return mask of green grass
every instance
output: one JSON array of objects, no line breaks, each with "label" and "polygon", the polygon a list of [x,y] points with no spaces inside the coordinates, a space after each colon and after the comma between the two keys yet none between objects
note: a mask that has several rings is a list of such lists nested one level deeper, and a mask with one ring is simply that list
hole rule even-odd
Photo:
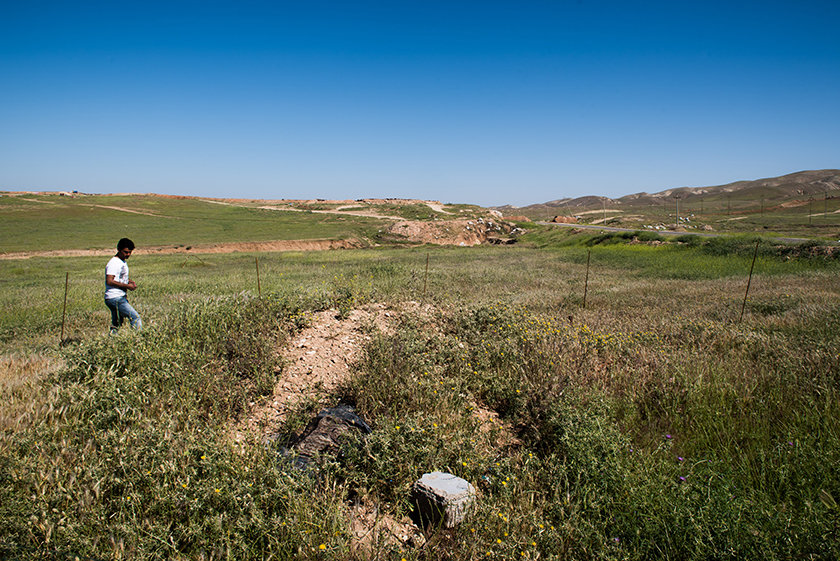
[{"label": "green grass", "polygon": [[[480,490],[477,508],[462,527],[429,531],[425,547],[381,543],[378,553],[384,559],[635,559],[837,559],[840,488],[840,310],[836,259],[810,255],[805,247],[790,254],[762,241],[743,321],[738,323],[754,240],[627,245],[609,237],[559,237],[548,231],[520,247],[378,249],[328,252],[208,255],[134,255],[130,264],[139,289],[131,296],[148,329],[106,337],[108,315],[102,301],[104,259],[45,258],[3,262],[0,268],[0,383],[4,392],[0,424],[0,558],[193,558],[362,559],[346,526],[348,508],[361,496],[397,519],[410,511],[409,485],[426,471],[445,470],[466,478]],[[375,432],[348,445],[342,458],[325,459],[317,477],[300,474],[278,459],[277,449],[256,440],[233,444],[229,427],[283,375],[275,350],[307,324],[307,313],[332,307],[340,316],[368,302],[399,303],[424,298],[432,314],[404,312],[392,333],[374,330],[354,373],[332,396],[351,400]],[[66,332],[75,342],[58,349],[65,274],[71,272]],[[585,309],[582,301],[588,251],[592,251]],[[477,421],[476,409],[500,419],[491,425]],[[297,417],[278,430],[289,434],[301,428]],[[255,256],[259,258],[262,298],[257,295]]]},{"label": "green grass", "polygon": [[[187,246],[225,241],[239,242],[307,239],[341,239],[370,236],[382,224],[380,220],[356,217],[351,220],[341,216],[290,211],[281,211],[217,204],[197,199],[173,199],[143,195],[121,196],[85,196],[76,199],[54,195],[20,197],[0,196],[0,252],[36,251],[69,249],[112,248],[120,237],[131,237],[139,247],[164,246]],[[129,212],[104,207],[118,207],[134,212]],[[36,199],[44,202],[34,202],[24,199]]]}]

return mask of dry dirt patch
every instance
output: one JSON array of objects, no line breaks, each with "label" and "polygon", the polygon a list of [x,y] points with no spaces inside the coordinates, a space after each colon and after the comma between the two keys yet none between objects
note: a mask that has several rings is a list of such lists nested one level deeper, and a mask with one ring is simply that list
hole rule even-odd
[{"label": "dry dirt patch", "polygon": [[365,342],[370,340],[370,329],[375,328],[387,332],[395,315],[383,304],[372,304],[350,312],[346,318],[339,318],[338,311],[333,309],[314,313],[309,317],[309,326],[303,330],[280,351],[286,365],[272,395],[260,403],[255,404],[250,415],[237,428],[235,438],[240,439],[248,432],[255,433],[264,440],[276,433],[277,429],[304,400],[312,400],[323,405],[333,405],[326,402],[331,392],[350,376],[352,364],[357,360]]}]

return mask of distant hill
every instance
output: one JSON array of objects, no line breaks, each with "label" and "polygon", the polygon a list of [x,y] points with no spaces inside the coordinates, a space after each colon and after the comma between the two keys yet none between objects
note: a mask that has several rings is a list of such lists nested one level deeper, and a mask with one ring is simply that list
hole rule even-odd
[{"label": "distant hill", "polygon": [[822,195],[829,191],[840,190],[840,170],[834,169],[803,171],[777,177],[754,180],[743,180],[723,185],[704,187],[683,187],[665,190],[654,194],[638,193],[622,197],[617,201],[629,203],[636,201],[649,203],[668,198],[678,198],[689,199],[693,197],[729,195],[735,194],[742,199],[757,199],[763,197],[768,200],[774,200]]},{"label": "distant hill", "polygon": [[547,202],[520,207],[508,205],[493,208],[507,215],[515,214],[528,216],[535,219],[545,218],[554,215],[571,215],[583,210],[600,208],[604,205],[623,208],[651,206],[678,199],[689,203],[702,199],[712,201],[734,196],[741,200],[764,201],[777,204],[786,200],[826,196],[830,197],[840,195],[839,193],[824,195],[828,192],[840,190],[840,170],[836,169],[802,171],[782,176],[753,180],[744,180],[722,185],[702,187],[683,187],[668,189],[652,194],[644,192],[627,195],[616,199],[600,196],[587,196],[575,198],[565,198]]}]

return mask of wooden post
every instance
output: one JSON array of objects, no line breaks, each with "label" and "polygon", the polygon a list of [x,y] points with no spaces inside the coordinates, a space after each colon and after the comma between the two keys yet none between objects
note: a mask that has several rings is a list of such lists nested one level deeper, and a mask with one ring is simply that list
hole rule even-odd
[{"label": "wooden post", "polygon": [[756,260],[758,248],[760,240],[756,242],[754,254],[749,274],[748,282],[742,306],[741,312],[739,317],[738,324],[740,324],[743,316],[748,294],[751,282],[751,278],[753,273],[754,265]]},{"label": "wooden post", "polygon": [[64,332],[66,313],[67,299],[69,283],[69,272],[66,272],[65,285],[64,301],[61,327],[60,346],[64,340]]},{"label": "wooden post", "polygon": [[427,286],[428,271],[429,265],[429,253],[427,253],[424,280],[424,287],[423,292],[422,303],[425,303]]},{"label": "wooden post", "polygon": [[588,289],[588,282],[590,263],[591,254],[591,250],[592,249],[588,250],[587,259],[586,271],[585,280],[585,287],[583,299],[583,306],[584,310],[586,306],[586,301]]},{"label": "wooden post", "polygon": [[258,296],[261,297],[261,289],[260,284],[259,267],[258,258],[259,257],[255,256],[256,274],[258,289]]}]

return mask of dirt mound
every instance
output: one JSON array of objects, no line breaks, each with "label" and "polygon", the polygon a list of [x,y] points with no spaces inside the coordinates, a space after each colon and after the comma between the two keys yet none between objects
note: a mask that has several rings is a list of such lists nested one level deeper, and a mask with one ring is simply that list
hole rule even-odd
[{"label": "dirt mound", "polygon": [[373,304],[353,311],[344,319],[338,319],[336,310],[328,310],[312,314],[309,318],[309,325],[282,352],[287,365],[270,398],[262,403],[256,404],[250,415],[235,431],[235,439],[242,438],[246,432],[258,433],[263,440],[272,436],[288,415],[303,399],[313,399],[327,406],[326,396],[350,375],[352,365],[357,358],[365,341],[371,337],[363,331],[364,326],[371,324],[386,332],[392,313],[382,304]]},{"label": "dirt mound", "polygon": [[387,237],[401,241],[418,244],[473,246],[489,242],[492,238],[509,235],[514,228],[512,224],[502,221],[491,219],[480,218],[473,220],[419,221],[402,221],[389,226],[385,232]]}]

